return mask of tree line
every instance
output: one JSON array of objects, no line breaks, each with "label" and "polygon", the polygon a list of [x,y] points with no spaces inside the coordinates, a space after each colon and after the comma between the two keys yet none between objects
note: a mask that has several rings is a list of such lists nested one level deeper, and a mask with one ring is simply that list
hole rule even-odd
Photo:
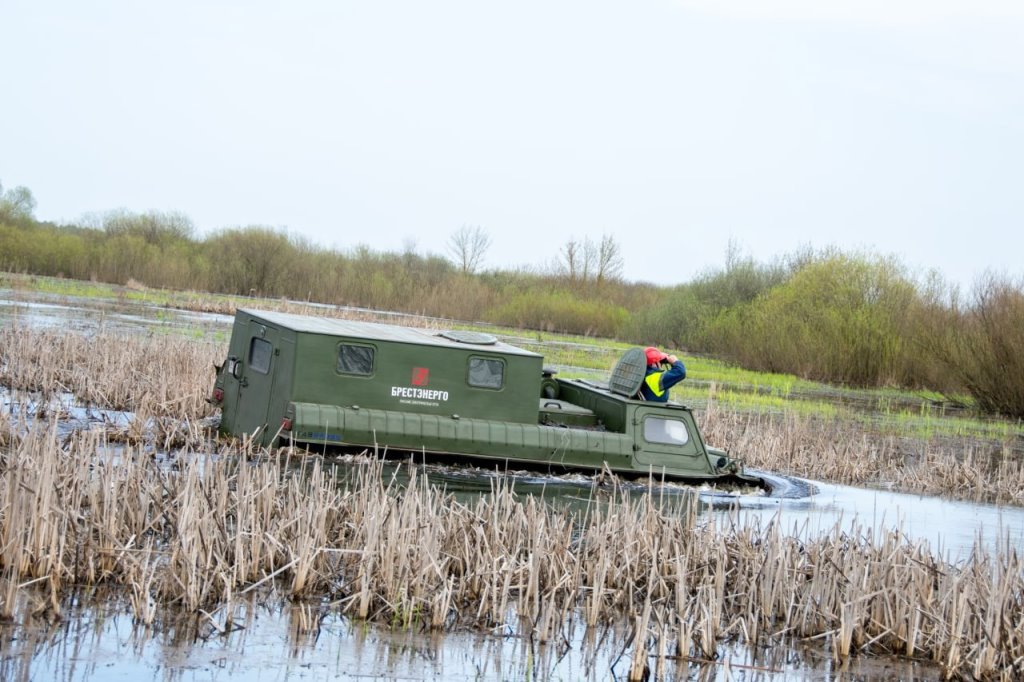
[{"label": "tree line", "polygon": [[324,248],[304,238],[265,226],[230,227],[199,238],[190,219],[182,213],[114,211],[64,226],[35,220],[32,193],[22,187],[5,191],[0,186],[0,268],[9,271],[125,284],[133,281],[155,287],[286,298],[390,310],[554,332],[584,334],[713,355],[751,368],[860,387],[899,386],[930,389],[950,395],[968,393],[985,412],[1024,418],[1024,288],[1019,278],[990,274],[980,279],[971,292],[963,292],[936,273],[916,277],[898,259],[873,253],[805,249],[765,263],[730,248],[721,267],[711,268],[680,286],[666,287],[624,281],[618,244],[608,235],[597,241],[571,239],[552,255],[553,261],[533,268],[480,270],[490,239],[481,227],[460,227],[447,243],[448,256],[419,253],[411,244],[401,252],[379,252],[361,244],[344,251]]}]

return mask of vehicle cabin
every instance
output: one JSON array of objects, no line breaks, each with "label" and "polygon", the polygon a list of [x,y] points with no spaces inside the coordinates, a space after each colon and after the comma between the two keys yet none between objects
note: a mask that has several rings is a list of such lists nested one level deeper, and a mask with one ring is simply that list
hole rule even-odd
[{"label": "vehicle cabin", "polygon": [[522,423],[536,423],[542,372],[542,356],[497,341],[493,336],[467,331],[433,331],[392,325],[241,309],[236,313],[227,360],[220,374],[224,389],[221,430],[227,433],[257,435],[264,444],[270,444],[290,402],[305,403],[429,414],[458,415],[465,418],[494,419]]},{"label": "vehicle cabin", "polygon": [[221,432],[269,446],[278,442],[363,448],[384,447],[400,451],[444,454],[592,470],[608,469],[631,473],[655,471],[674,477],[709,479],[738,473],[740,468],[720,451],[706,448],[689,408],[672,403],[648,403],[635,398],[647,366],[641,349],[632,349],[617,363],[607,386],[581,380],[557,379],[543,367],[543,356],[499,341],[492,335],[470,331],[436,330],[244,309],[237,310],[227,358],[218,369],[212,400],[222,408]]}]

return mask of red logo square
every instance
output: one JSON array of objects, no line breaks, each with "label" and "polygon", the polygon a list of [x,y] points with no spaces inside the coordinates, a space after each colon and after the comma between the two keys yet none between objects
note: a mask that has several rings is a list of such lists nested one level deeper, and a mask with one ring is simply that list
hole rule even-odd
[{"label": "red logo square", "polygon": [[415,367],[412,373],[412,385],[417,386],[424,386],[428,385],[429,375],[429,368]]}]

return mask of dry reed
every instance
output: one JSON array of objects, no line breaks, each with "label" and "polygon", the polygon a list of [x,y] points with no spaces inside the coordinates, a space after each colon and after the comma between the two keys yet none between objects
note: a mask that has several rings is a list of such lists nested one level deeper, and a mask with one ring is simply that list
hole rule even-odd
[{"label": "dry reed", "polygon": [[[221,630],[230,626],[235,600],[273,590],[301,605],[311,598],[327,600],[344,614],[400,627],[497,629],[551,643],[567,641],[570,628],[633,623],[632,676],[639,680],[653,655],[657,670],[669,655],[711,659],[724,639],[759,644],[792,638],[826,638],[836,660],[864,652],[891,652],[935,660],[952,676],[998,679],[1024,674],[1024,567],[1016,548],[978,549],[960,566],[938,561],[924,544],[909,542],[898,533],[835,529],[821,537],[801,538],[772,523],[704,520],[685,510],[666,511],[650,495],[594,500],[585,513],[549,507],[535,497],[520,499],[503,484],[471,504],[458,502],[411,469],[409,482],[400,489],[374,460],[356,460],[354,478],[342,483],[322,459],[284,451],[269,457],[260,452],[181,453],[170,465],[137,446],[110,447],[99,431],[58,438],[55,422],[40,422],[3,453],[0,463],[0,615],[14,618],[18,592],[45,587],[47,611],[58,618],[63,597],[85,586],[113,585],[127,592],[136,621],[149,627],[177,609],[200,615]],[[298,632],[315,630],[316,611],[299,609]]]},{"label": "dry reed", "polygon": [[108,410],[145,411],[156,417],[168,417],[183,421],[199,419],[212,411],[206,400],[212,389],[213,363],[222,361],[224,353],[220,345],[171,335],[149,335],[97,332],[89,335],[69,334],[61,330],[36,330],[16,325],[0,326],[0,384],[14,390],[35,392],[42,405],[69,393],[85,406]]},{"label": "dry reed", "polygon": [[740,457],[748,467],[847,485],[876,486],[899,491],[928,494],[972,501],[1024,506],[1024,459],[1012,452],[1009,444],[994,446],[972,438],[914,439],[872,433],[854,424],[795,415],[754,414],[723,410],[713,401],[698,415],[706,441],[727,447],[732,454]]}]

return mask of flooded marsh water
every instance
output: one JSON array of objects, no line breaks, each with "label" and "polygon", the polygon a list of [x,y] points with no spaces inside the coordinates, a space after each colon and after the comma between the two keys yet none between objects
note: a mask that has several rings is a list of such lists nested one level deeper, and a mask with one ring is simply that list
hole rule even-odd
[{"label": "flooded marsh water", "polygon": [[[625,680],[629,662],[622,654],[629,632],[576,630],[560,645],[543,644],[519,637],[463,632],[442,635],[364,626],[331,614],[319,615],[316,606],[269,607],[252,604],[240,610],[238,622],[225,633],[191,620],[156,631],[139,627],[112,601],[104,600],[101,606],[75,609],[60,623],[38,622],[16,629],[0,624],[0,679],[21,682],[32,680],[163,680],[181,682],[224,679],[281,682],[293,680],[444,680],[472,682],[495,680]],[[763,651],[754,656],[749,649],[724,647],[718,661],[671,661],[664,666],[663,680],[926,680],[941,679],[933,664],[890,657],[854,658],[839,666],[830,660],[824,647],[812,643]],[[316,619],[316,627],[308,630],[310,618]]]},{"label": "flooded marsh water", "polygon": [[[183,614],[178,622],[160,622],[149,628],[136,624],[122,597],[81,595],[56,618],[46,617],[45,592],[26,586],[15,622],[0,624],[0,678],[83,680],[157,678],[178,680],[232,678],[270,680],[311,679],[626,679],[631,662],[631,624],[601,630],[587,629],[577,615],[566,624],[558,641],[543,643],[510,630],[433,633],[414,628],[373,625],[346,618],[329,602],[282,604],[281,598],[234,602],[234,624],[227,628],[222,614]],[[637,482],[620,485],[615,494],[656,497],[665,510],[697,509],[698,516],[726,525],[750,519],[781,525],[793,537],[808,540],[837,529],[880,535],[894,529],[913,542],[926,542],[936,556],[956,565],[978,548],[1024,547],[1024,510],[804,480],[798,487],[807,494],[789,497]],[[669,660],[661,671],[652,669],[658,679],[745,680],[808,680],[941,679],[942,671],[937,665],[906,659],[854,656],[840,666],[829,653],[827,640],[779,639],[759,648],[721,644],[717,661]],[[166,333],[227,340],[230,317],[145,308],[121,302],[11,295],[0,302],[0,325],[17,324],[87,334],[100,330],[130,333]],[[478,468],[425,465],[421,470],[431,482],[465,501],[489,493],[499,479],[511,485],[517,495],[541,498],[563,506],[586,509],[609,495],[607,485],[588,476],[570,477],[523,472],[497,472]],[[133,414],[82,406],[66,394],[44,412],[59,415],[63,432],[131,423]],[[2,390],[0,411],[15,421],[32,419],[38,407],[23,395]],[[401,477],[407,466],[398,463],[388,470]],[[333,461],[342,471],[346,460]]]}]

